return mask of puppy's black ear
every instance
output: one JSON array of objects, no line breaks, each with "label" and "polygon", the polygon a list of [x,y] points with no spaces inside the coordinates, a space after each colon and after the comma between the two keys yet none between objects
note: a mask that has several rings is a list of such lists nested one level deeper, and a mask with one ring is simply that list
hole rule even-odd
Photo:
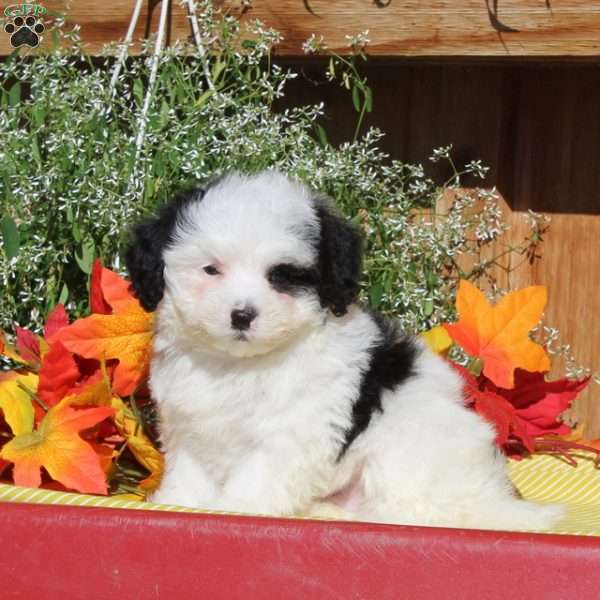
[{"label": "puppy's black ear", "polygon": [[158,215],[139,224],[133,228],[130,243],[125,255],[125,261],[129,274],[134,292],[143,308],[148,311],[154,311],[163,297],[165,285],[163,253],[172,240],[173,231],[184,207],[192,202],[201,200],[205,191],[199,188],[179,193],[159,211]]},{"label": "puppy's black ear", "polygon": [[319,201],[315,207],[320,221],[320,237],[318,249],[318,256],[320,276],[319,295],[322,306],[330,308],[334,315],[341,316],[347,312],[347,307],[356,300],[359,290],[359,284],[362,268],[362,236],[347,220],[333,213],[325,203]]}]

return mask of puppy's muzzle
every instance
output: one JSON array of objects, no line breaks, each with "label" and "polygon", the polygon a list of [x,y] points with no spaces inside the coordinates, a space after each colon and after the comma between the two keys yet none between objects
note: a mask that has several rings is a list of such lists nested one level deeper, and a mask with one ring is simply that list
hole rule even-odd
[{"label": "puppy's muzzle", "polygon": [[252,321],[255,319],[258,313],[253,307],[246,307],[242,309],[236,309],[232,310],[231,315],[231,328],[240,331],[245,331],[249,329]]}]

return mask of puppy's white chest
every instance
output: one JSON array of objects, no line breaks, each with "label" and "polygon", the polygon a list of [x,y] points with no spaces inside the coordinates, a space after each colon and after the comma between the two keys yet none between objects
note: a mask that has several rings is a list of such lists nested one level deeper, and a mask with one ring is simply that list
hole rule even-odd
[{"label": "puppy's white chest", "polygon": [[154,360],[151,380],[153,394],[158,403],[166,451],[185,446],[208,468],[212,476],[220,480],[227,479],[228,472],[256,450],[273,451],[286,446],[292,455],[314,453],[314,463],[331,463],[335,460],[336,438],[341,438],[350,425],[349,403],[358,392],[360,372],[348,364],[343,357],[311,357],[301,354],[286,361],[256,368],[226,370],[196,363],[188,357]]}]

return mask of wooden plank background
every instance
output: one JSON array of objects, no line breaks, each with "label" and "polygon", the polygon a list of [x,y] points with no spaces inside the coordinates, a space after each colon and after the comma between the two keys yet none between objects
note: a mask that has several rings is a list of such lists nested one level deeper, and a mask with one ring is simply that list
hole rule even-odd
[{"label": "wooden plank background", "polygon": [[[497,276],[510,288],[542,283],[548,287],[549,301],[546,313],[547,324],[560,328],[563,342],[570,343],[579,363],[600,370],[600,170],[598,163],[600,140],[600,64],[547,64],[491,62],[472,64],[453,62],[430,63],[404,61],[399,63],[370,62],[365,70],[374,95],[374,110],[366,122],[387,132],[382,146],[395,158],[424,165],[427,171],[439,182],[448,178],[451,172],[441,163],[433,164],[428,160],[432,148],[452,143],[454,160],[461,165],[478,158],[491,167],[488,179],[502,194],[505,219],[512,227],[505,240],[519,242],[527,232],[523,218],[529,208],[548,215],[552,218],[550,230],[541,248],[542,259],[531,266],[526,262],[508,278],[498,269]],[[286,105],[324,101],[328,113],[322,122],[334,143],[352,137],[356,115],[351,101],[337,85],[327,84],[323,75],[324,67],[306,62],[297,66],[304,75],[293,81],[285,101]],[[591,423],[591,434],[600,436],[600,385],[591,384],[573,410],[573,418]],[[474,179],[466,184],[479,185]]]},{"label": "wooden plank background", "polygon": [[[260,17],[283,32],[287,40],[278,51],[281,56],[300,54],[300,45],[312,32],[323,33],[331,48],[343,49],[346,35],[370,28],[370,54],[396,55],[396,59],[372,60],[364,67],[375,97],[375,107],[367,122],[387,132],[383,147],[395,158],[426,164],[433,147],[454,143],[454,159],[463,163],[479,157],[491,167],[489,182],[498,186],[504,200],[505,217],[512,227],[509,237],[518,240],[524,235],[523,215],[529,208],[551,215],[552,227],[543,248],[543,259],[532,266],[524,265],[507,282],[512,288],[537,283],[548,285],[550,296],[546,321],[562,330],[562,339],[572,345],[579,362],[599,370],[600,364],[600,292],[597,278],[600,271],[600,171],[597,161],[600,139],[600,2],[585,0],[471,0],[392,0],[385,6],[362,0],[308,0],[256,0],[246,16]],[[282,106],[324,101],[329,110],[323,123],[334,143],[352,136],[355,116],[351,101],[338,86],[326,83],[321,62],[280,58],[305,74],[293,82]],[[125,34],[134,2],[109,0],[101,5],[87,1],[76,2],[68,14],[70,22],[79,24],[90,51],[97,51],[103,42],[117,40]],[[594,424],[590,432],[600,437],[600,386],[592,385],[575,407],[573,416]],[[190,35],[185,12],[175,1],[168,27],[170,41]],[[135,38],[156,30],[160,2],[145,4]],[[584,62],[514,61],[514,57],[588,57]],[[0,54],[9,52],[8,36],[0,31]],[[440,166],[429,165],[430,173],[441,181],[446,174]],[[50,10],[59,10],[64,2],[50,1],[43,3]],[[513,56],[510,62],[488,59],[499,56]],[[226,0],[235,13],[240,5]],[[459,58],[426,59],[430,56]]]},{"label": "wooden plank background", "polygon": [[[368,50],[372,55],[437,56],[473,55],[480,56],[528,56],[597,55],[600,50],[600,3],[586,0],[347,0],[255,0],[247,14],[273,25],[284,34],[285,40],[281,48],[283,54],[297,54],[304,40],[312,33],[323,35],[330,48],[340,51],[347,47],[346,36],[368,29],[372,40]],[[236,5],[234,0],[226,5]]]},{"label": "wooden plank background", "polygon": [[[525,57],[554,56],[596,56],[600,54],[600,2],[593,0],[253,0],[252,7],[245,12],[245,18],[258,18],[282,32],[286,39],[276,51],[281,55],[300,55],[302,43],[313,33],[323,35],[330,48],[340,52],[347,50],[346,36],[368,29],[371,40],[369,51],[372,55],[419,56],[502,56]],[[97,52],[103,43],[121,38],[125,35],[135,0],[106,0],[102,3],[80,0],[74,3],[66,13],[70,23],[79,25],[91,52]],[[144,5],[134,38],[138,39],[148,32],[156,29],[161,2],[148,0]],[[188,37],[190,32],[186,13],[177,0],[172,0],[169,40]],[[234,14],[241,14],[241,0],[216,0]],[[50,11],[65,11],[65,0],[49,0],[40,3]],[[0,31],[0,55],[11,51],[6,33]]]}]

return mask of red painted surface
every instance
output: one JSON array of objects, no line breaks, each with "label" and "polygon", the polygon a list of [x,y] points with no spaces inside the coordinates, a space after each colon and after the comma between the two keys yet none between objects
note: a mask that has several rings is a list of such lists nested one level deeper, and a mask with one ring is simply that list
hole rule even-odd
[{"label": "red painted surface", "polygon": [[600,538],[489,532],[366,524],[216,516],[93,508],[1,504],[0,525],[3,537],[0,561],[1,600],[106,599],[116,600],[187,599],[221,600],[358,599],[478,600],[600,598]]}]

